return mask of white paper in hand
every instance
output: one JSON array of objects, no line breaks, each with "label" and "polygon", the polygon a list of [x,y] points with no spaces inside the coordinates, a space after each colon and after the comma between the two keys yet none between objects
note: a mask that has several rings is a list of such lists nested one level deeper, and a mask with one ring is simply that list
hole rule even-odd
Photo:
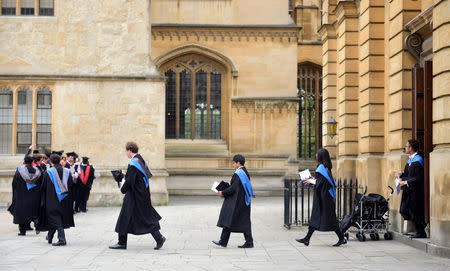
[{"label": "white paper in hand", "polygon": [[396,178],[395,181],[397,195],[399,194],[401,189],[400,184],[400,179],[398,178]]},{"label": "white paper in hand", "polygon": [[306,169],[304,170],[300,172],[299,171],[300,179],[303,180],[310,179],[311,177],[311,175],[309,169]]},{"label": "white paper in hand", "polygon": [[216,188],[219,184],[219,182],[215,181],[212,185],[211,190],[216,193],[218,193],[218,190]]}]

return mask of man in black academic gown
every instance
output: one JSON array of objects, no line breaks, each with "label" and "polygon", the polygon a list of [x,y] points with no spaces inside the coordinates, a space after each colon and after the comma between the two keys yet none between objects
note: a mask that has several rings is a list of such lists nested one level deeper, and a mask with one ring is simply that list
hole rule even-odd
[{"label": "man in black academic gown", "polygon": [[217,225],[219,227],[223,228],[220,240],[218,241],[211,241],[218,246],[227,247],[231,232],[239,232],[244,234],[245,242],[244,244],[237,247],[242,248],[252,248],[254,245],[252,236],[250,215],[251,211],[250,198],[254,197],[252,188],[250,182],[250,177],[248,172],[244,166],[245,162],[245,157],[238,154],[233,157],[233,166],[236,171],[233,175],[231,181],[230,186],[224,190],[218,192],[219,195],[225,197],[222,207]]},{"label": "man in black academic gown", "polygon": [[80,166],[80,170],[77,182],[78,192],[76,204],[76,210],[78,211],[85,212],[88,210],[86,208],[93,182],[95,178],[95,171],[94,167],[90,163],[88,157],[83,157]]},{"label": "man in black academic gown", "polygon": [[141,235],[151,233],[156,242],[155,250],[161,249],[166,239],[160,232],[160,226],[159,221],[161,217],[153,207],[151,203],[151,199],[149,187],[149,179],[153,176],[148,165],[138,153],[138,147],[136,143],[132,142],[127,142],[125,148],[127,157],[131,159],[125,176],[125,181],[122,183],[121,192],[125,194],[120,214],[116,226],[115,230],[118,234],[118,243],[108,247],[111,249],[126,249],[127,245],[127,234]]},{"label": "man in black academic gown", "polygon": [[32,165],[33,159],[30,155],[24,158],[24,164],[17,169],[12,182],[12,190],[13,194],[12,203],[8,210],[10,211],[14,218],[13,221],[14,224],[19,224],[19,235],[25,235],[31,221],[35,221],[35,227],[37,222],[35,220],[37,219],[39,214],[40,194],[41,172],[39,169]]},{"label": "man in black academic gown", "polygon": [[72,177],[69,170],[63,167],[60,163],[61,159],[59,155],[53,153],[50,157],[52,167],[45,172],[41,188],[41,208],[44,208],[44,217],[40,218],[40,224],[42,222],[39,227],[40,230],[48,230],[47,240],[50,245],[52,242],[55,232],[58,231],[58,242],[53,244],[53,246],[62,246],[66,245],[66,242],[64,229],[74,227],[73,210],[72,201],[70,192],[73,184]]},{"label": "man in black academic gown", "polygon": [[409,155],[409,159],[404,169],[404,173],[396,173],[396,177],[403,179],[399,183],[403,192],[400,208],[400,212],[405,220],[413,220],[417,233],[411,236],[413,238],[426,238],[427,236],[425,230],[426,225],[424,217],[424,162],[422,158],[418,153],[419,149],[419,142],[411,139],[407,143],[405,147],[405,152]]}]

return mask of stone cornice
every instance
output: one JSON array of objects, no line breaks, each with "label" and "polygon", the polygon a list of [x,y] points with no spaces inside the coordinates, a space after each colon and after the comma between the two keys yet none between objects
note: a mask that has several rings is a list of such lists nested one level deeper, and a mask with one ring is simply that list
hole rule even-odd
[{"label": "stone cornice", "polygon": [[102,76],[98,75],[32,75],[28,74],[24,75],[18,74],[0,74],[0,80],[35,80],[58,81],[70,81],[74,80],[78,81],[82,80],[83,81],[120,81],[124,80],[143,81],[165,81],[165,77],[161,75],[136,76],[126,76],[106,75]]},{"label": "stone cornice", "polygon": [[279,112],[280,114],[284,107],[288,113],[292,110],[295,110],[295,112],[298,112],[298,108],[299,98],[297,97],[240,97],[231,99],[232,103],[232,108],[237,109],[238,114],[242,108],[247,113],[252,110],[255,114],[259,111],[263,112],[268,108],[272,114],[276,108]]},{"label": "stone cornice", "polygon": [[176,39],[179,41],[215,41],[219,42],[242,41],[269,41],[292,42],[297,42],[299,33],[301,27],[294,25],[198,25],[176,24],[152,24],[152,37],[154,41],[158,39],[163,40],[167,39],[170,40]]},{"label": "stone cornice", "polygon": [[335,21],[331,23],[323,24],[319,30],[318,31],[319,35],[322,37],[322,41],[325,41],[324,36],[327,37],[336,37],[336,30],[335,26],[336,20]]},{"label": "stone cornice", "polygon": [[358,12],[355,1],[353,0],[346,0],[344,1],[339,1],[334,11],[334,13],[336,16],[339,25],[345,18],[358,18],[359,15]]},{"label": "stone cornice", "polygon": [[412,20],[405,24],[405,28],[413,34],[417,32],[432,32],[432,20],[433,10],[434,6],[432,5],[424,11],[412,19]]}]

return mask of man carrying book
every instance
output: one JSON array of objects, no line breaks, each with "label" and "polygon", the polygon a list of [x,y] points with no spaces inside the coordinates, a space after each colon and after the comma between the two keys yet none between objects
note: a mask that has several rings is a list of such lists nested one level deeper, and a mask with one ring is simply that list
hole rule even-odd
[{"label": "man carrying book", "polygon": [[244,166],[245,162],[244,156],[238,154],[233,157],[233,165],[235,172],[232,177],[231,182],[229,187],[221,191],[218,188],[218,195],[225,197],[221,210],[217,226],[223,228],[220,240],[218,241],[211,241],[218,246],[227,247],[231,232],[240,232],[244,234],[245,242],[244,244],[237,247],[242,248],[252,248],[254,245],[251,230],[251,224],[250,215],[251,207],[250,202],[252,197],[254,196],[248,172]]}]

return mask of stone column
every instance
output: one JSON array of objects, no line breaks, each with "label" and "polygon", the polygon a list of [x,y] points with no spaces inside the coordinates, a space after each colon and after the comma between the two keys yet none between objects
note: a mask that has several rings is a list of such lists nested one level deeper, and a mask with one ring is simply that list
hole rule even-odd
[{"label": "stone column", "polygon": [[[336,31],[334,26],[330,24],[324,24],[319,31],[322,42],[322,90],[323,100],[322,104],[323,112],[323,122],[325,122],[332,117],[337,120],[336,109]],[[329,151],[332,158],[336,158],[336,145],[337,137],[332,138],[328,135],[326,123],[322,125],[323,137],[322,141],[323,143],[323,147]]]},{"label": "stone column", "polygon": [[384,0],[364,0],[360,1],[359,30],[359,122],[359,154],[357,175],[360,180],[367,182],[369,191],[374,192],[381,193],[381,155],[384,151],[384,48]]},{"label": "stone column", "polygon": [[[385,28],[387,32],[385,36],[387,40],[388,49],[386,53],[387,70],[386,95],[386,102],[387,120],[385,120],[385,128],[387,131],[386,143],[387,142],[385,158],[386,158],[386,170],[384,174],[388,180],[393,180],[395,172],[403,171],[408,156],[402,153],[406,143],[412,136],[412,98],[411,94],[412,84],[412,68],[417,61],[408,53],[404,49],[402,44],[409,32],[405,31],[405,24],[415,17],[420,12],[421,6],[420,1],[404,0],[387,0],[387,6],[388,10],[386,19],[387,27]],[[391,205],[391,217],[393,222],[392,229],[395,231],[402,231],[403,226],[401,217],[398,211],[400,204],[401,197],[393,197]]]},{"label": "stone column", "polygon": [[337,22],[337,83],[338,137],[338,156],[337,165],[339,178],[356,178],[356,158],[358,154],[358,69],[359,65],[358,54],[358,12],[354,1],[339,1],[335,11]]},{"label": "stone column", "polygon": [[450,224],[450,213],[448,209],[448,203],[450,200],[450,191],[448,188],[450,185],[450,112],[447,107],[450,103],[450,90],[448,85],[450,81],[450,51],[448,35],[450,32],[449,15],[450,5],[448,0],[436,1],[433,10],[433,68],[433,143],[435,146],[434,150],[430,154],[430,230],[431,244],[429,247],[432,253],[449,256],[450,252],[450,238],[449,234]]}]

